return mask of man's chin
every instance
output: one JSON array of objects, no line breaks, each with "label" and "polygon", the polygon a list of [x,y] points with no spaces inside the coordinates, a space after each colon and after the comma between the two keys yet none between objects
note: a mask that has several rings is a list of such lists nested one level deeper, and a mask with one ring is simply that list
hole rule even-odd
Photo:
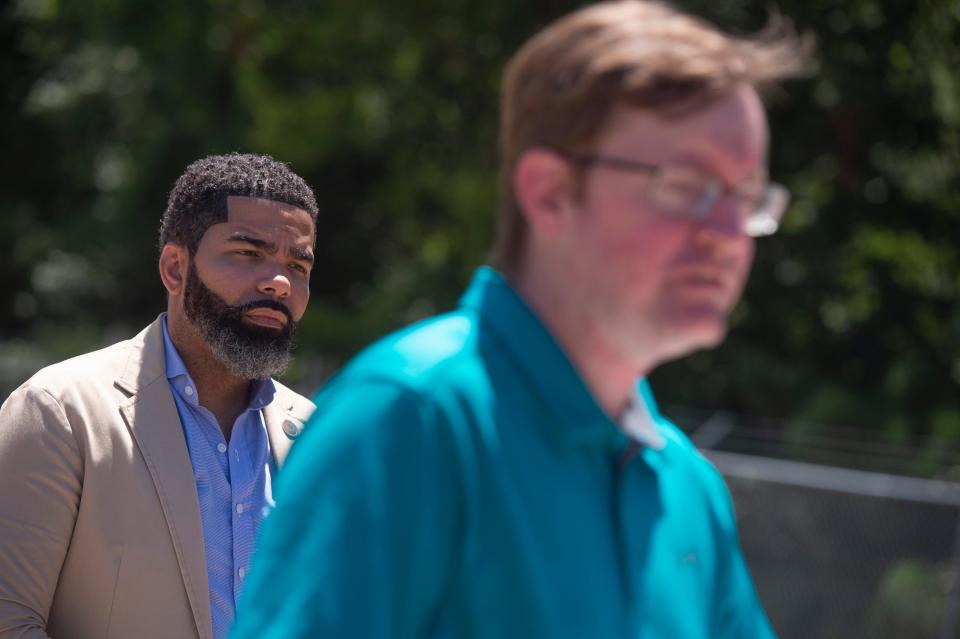
[{"label": "man's chin", "polygon": [[725,340],[727,333],[727,314],[714,309],[699,309],[695,312],[686,313],[670,321],[666,328],[666,333],[672,336],[672,341],[676,344],[675,357],[679,357],[700,350],[716,348]]}]

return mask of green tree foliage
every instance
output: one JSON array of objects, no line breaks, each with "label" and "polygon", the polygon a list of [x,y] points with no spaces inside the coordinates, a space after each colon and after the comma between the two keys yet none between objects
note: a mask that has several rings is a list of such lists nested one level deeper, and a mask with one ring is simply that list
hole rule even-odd
[{"label": "green tree foliage", "polygon": [[877,637],[882,636],[900,637],[921,636],[933,637],[939,636],[947,606],[945,586],[950,580],[949,566],[923,563],[915,560],[902,560],[888,568],[879,583],[867,624],[871,636]]},{"label": "green tree foliage", "polygon": [[[130,334],[164,308],[163,291],[156,273],[156,234],[167,191],[188,162],[206,154],[236,150],[266,152],[289,163],[317,189],[321,210],[313,301],[304,323],[293,381],[307,389],[370,339],[416,318],[450,307],[490,243],[496,194],[497,86],[504,61],[535,29],[579,3],[557,0],[532,3],[422,0],[414,3],[266,0],[186,2],[15,0],[0,15],[0,63],[3,163],[0,210],[11,231],[0,236],[0,279],[7,293],[0,301],[0,391],[7,392],[40,365]],[[796,437],[847,438],[847,428],[867,429],[889,444],[923,445],[914,472],[932,472],[954,462],[960,431],[960,251],[960,3],[952,0],[830,2],[790,0],[780,10],[818,36],[819,73],[810,80],[792,83],[772,103],[771,173],[792,188],[795,197],[782,233],[759,242],[756,266],[726,345],[662,368],[653,378],[662,402],[771,417]],[[751,33],[767,21],[767,3],[756,0],[697,0],[684,6],[731,29]]]}]

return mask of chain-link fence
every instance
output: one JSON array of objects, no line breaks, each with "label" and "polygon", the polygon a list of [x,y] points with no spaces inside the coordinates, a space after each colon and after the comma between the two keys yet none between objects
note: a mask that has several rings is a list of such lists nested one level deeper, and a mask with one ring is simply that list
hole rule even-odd
[{"label": "chain-link fence", "polygon": [[735,503],[742,545],[763,604],[781,639],[960,639],[960,480],[960,442],[950,439],[923,442],[891,441],[881,433],[819,424],[785,423],[743,415],[704,412],[694,408],[672,405],[666,412],[682,427],[725,477]]},{"label": "chain-link fence", "polygon": [[960,484],[717,451],[704,451],[726,478],[736,505],[743,548],[768,616],[782,639],[957,638],[960,607]]}]

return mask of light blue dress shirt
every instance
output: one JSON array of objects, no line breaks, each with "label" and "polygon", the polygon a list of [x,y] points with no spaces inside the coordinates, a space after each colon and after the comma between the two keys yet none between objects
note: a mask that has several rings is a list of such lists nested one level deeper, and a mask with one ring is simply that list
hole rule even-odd
[{"label": "light blue dress shirt", "polygon": [[270,404],[275,394],[275,386],[270,378],[258,381],[252,386],[249,406],[236,420],[228,443],[213,414],[199,403],[195,384],[170,339],[164,316],[163,329],[167,377],[184,432],[196,483],[203,534],[214,639],[226,638],[234,619],[236,605],[249,566],[260,521],[273,505],[271,479],[274,469],[267,433],[261,409]]}]

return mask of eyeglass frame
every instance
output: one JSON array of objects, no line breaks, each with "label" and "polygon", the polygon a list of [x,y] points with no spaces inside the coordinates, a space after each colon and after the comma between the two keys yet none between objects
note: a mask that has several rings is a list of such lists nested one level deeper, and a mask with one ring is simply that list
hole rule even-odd
[{"label": "eyeglass frame", "polygon": [[[746,235],[754,238],[772,235],[777,231],[789,204],[790,198],[789,190],[781,184],[768,181],[756,203],[744,219]],[[664,169],[665,164],[652,164],[619,157],[600,154],[579,154],[566,152],[558,149],[551,149],[579,168],[598,166],[624,171],[644,173],[654,177]],[[684,215],[699,221],[703,221],[724,195],[743,195],[737,188],[726,185],[720,178],[702,170],[707,178],[706,187],[695,207]]]}]

